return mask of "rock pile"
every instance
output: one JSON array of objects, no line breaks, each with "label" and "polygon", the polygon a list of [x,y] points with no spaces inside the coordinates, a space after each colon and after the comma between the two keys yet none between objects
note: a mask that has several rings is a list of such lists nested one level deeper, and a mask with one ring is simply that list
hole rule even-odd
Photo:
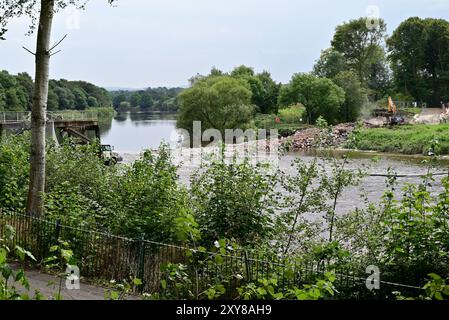
[{"label": "rock pile", "polygon": [[355,127],[355,123],[345,123],[343,124],[339,124],[328,129],[310,128],[297,131],[296,133],[289,137],[281,139],[281,143],[287,146],[289,150],[294,151],[305,150],[318,147],[326,147],[339,146],[345,142]]}]

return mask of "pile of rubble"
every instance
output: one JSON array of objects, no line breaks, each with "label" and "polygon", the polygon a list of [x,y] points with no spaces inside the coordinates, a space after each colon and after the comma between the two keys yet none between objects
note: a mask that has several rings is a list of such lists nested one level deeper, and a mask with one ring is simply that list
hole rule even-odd
[{"label": "pile of rubble", "polygon": [[345,142],[355,127],[355,123],[343,123],[326,129],[314,128],[310,128],[297,131],[296,133],[289,137],[281,139],[281,143],[288,146],[288,150],[295,151],[305,150],[313,148],[339,146]]}]

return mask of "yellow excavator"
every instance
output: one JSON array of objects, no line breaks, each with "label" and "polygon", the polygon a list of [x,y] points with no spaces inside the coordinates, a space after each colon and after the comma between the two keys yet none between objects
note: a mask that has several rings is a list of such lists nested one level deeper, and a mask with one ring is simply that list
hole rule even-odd
[{"label": "yellow excavator", "polygon": [[393,115],[397,114],[397,108],[392,99],[390,95],[388,98],[388,113]]},{"label": "yellow excavator", "polygon": [[392,99],[390,95],[388,98],[388,104],[387,109],[378,109],[374,110],[374,115],[377,117],[385,117],[387,120],[387,124],[393,125],[402,124],[406,121],[405,120],[404,117],[398,114],[398,110],[396,105]]}]

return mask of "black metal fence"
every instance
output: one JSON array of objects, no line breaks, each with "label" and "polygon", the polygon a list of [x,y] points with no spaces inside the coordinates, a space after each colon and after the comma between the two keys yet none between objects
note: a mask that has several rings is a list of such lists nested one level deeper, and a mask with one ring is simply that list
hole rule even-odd
[{"label": "black metal fence", "polygon": [[[147,293],[160,293],[162,298],[193,299],[204,298],[206,290],[216,284],[224,284],[226,291],[222,298],[233,299],[238,296],[237,288],[264,279],[275,279],[279,290],[284,292],[294,287],[301,287],[305,284],[315,283],[317,279],[322,278],[325,270],[323,265],[296,263],[253,251],[237,250],[225,253],[204,251],[198,249],[160,243],[139,239],[132,239],[61,224],[59,220],[43,219],[20,214],[8,214],[0,212],[0,236],[7,224],[15,229],[15,235],[10,246],[19,245],[32,253],[41,262],[51,255],[50,248],[62,241],[68,242],[83,278],[108,281],[113,280],[120,281],[138,277],[143,283],[137,290]],[[391,298],[391,292],[397,290],[416,293],[421,289],[393,283],[381,282],[381,289],[371,291],[366,288],[366,274],[347,269],[335,271],[337,279],[334,284],[338,291],[335,298]],[[176,269],[181,264],[184,269]],[[170,269],[170,264],[175,269]]]}]

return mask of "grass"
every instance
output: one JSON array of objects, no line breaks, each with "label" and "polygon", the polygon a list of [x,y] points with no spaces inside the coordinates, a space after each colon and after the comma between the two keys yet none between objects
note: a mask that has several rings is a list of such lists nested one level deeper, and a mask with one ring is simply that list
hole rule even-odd
[{"label": "grass", "polygon": [[264,129],[268,130],[273,129],[277,129],[281,136],[288,136],[293,134],[297,131],[307,126],[302,123],[302,118],[305,110],[303,107],[295,106],[291,106],[291,107],[280,109],[277,115],[273,114],[257,114],[253,120],[254,126],[258,129]]},{"label": "grass", "polygon": [[361,150],[369,150],[383,152],[388,152],[408,154],[424,154],[426,156],[437,140],[437,150],[440,154],[449,155],[449,124],[431,125],[419,124],[421,125],[407,125],[390,128],[367,128],[359,129],[355,131],[352,138],[348,143],[348,147],[355,148]]},{"label": "grass", "polygon": [[112,107],[99,107],[95,108],[89,108],[85,110],[62,110],[50,111],[55,114],[71,115],[75,116],[84,113],[95,115],[101,118],[102,117],[111,117],[115,116],[116,112]]}]

